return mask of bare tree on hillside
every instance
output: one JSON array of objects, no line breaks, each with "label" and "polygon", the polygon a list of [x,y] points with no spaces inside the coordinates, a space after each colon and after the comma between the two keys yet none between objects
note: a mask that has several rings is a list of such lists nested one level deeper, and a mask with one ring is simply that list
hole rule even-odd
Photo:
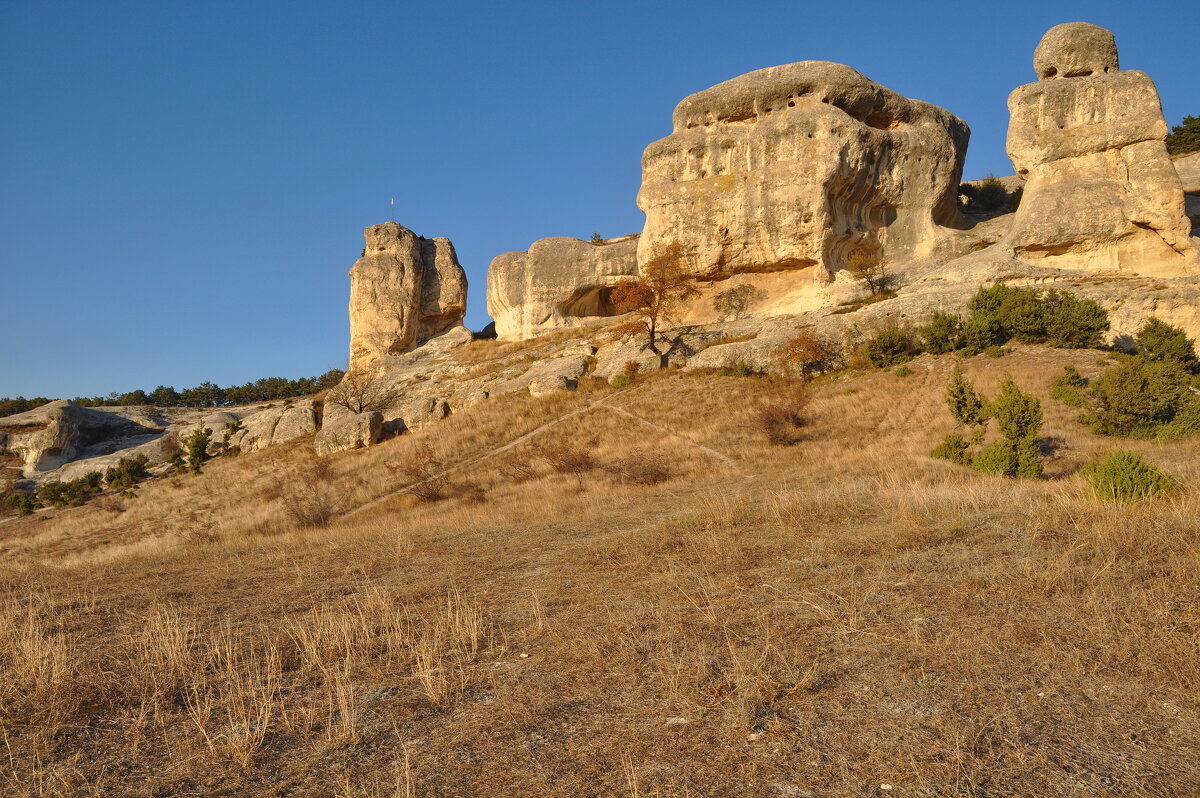
[{"label": "bare tree on hillside", "polygon": [[325,402],[340,406],[356,414],[382,410],[390,406],[397,397],[396,392],[365,370],[347,372],[339,384],[330,390]]}]

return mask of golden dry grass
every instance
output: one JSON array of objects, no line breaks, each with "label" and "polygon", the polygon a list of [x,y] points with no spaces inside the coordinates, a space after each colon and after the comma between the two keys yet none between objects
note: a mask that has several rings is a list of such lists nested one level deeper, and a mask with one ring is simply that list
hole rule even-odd
[{"label": "golden dry grass", "polygon": [[[952,424],[941,398],[954,359],[921,357],[907,378],[881,372],[825,378],[814,387],[807,438],[796,447],[769,447],[753,427],[755,407],[780,386],[764,379],[660,373],[621,393],[600,385],[549,400],[510,397],[478,406],[412,436],[314,463],[301,445],[212,463],[202,477],[151,482],[120,513],[87,506],[0,526],[5,565],[0,572],[0,791],[7,795],[536,796],[1175,796],[1200,794],[1200,490],[1200,442],[1118,442],[1093,436],[1046,390],[1067,361],[1094,375],[1104,355],[1020,347],[1004,359],[971,358],[966,373],[990,393],[1005,370],[1041,397],[1055,451],[1043,482],[1019,482],[984,476],[926,457]],[[283,510],[284,492],[299,482],[345,512],[404,487],[392,468],[428,443],[445,464],[472,462],[450,481],[483,489],[431,504],[400,492],[322,528],[296,528]],[[1138,505],[1108,506],[1087,498],[1077,470],[1088,458],[1120,444],[1168,470],[1183,486],[1171,497]],[[639,448],[667,453],[674,475],[656,486],[625,484],[601,468],[575,479],[516,449],[488,458],[494,448],[564,416],[535,437],[548,445],[589,443],[602,467]],[[533,475],[516,479],[505,458],[528,459]],[[588,400],[600,399],[657,425],[655,429]],[[689,440],[733,459],[734,468]]]}]

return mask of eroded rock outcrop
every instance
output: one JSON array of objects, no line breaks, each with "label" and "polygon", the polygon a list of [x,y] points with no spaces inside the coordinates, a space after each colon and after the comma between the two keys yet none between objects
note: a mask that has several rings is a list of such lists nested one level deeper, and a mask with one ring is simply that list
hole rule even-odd
[{"label": "eroded rock outcrop", "polygon": [[6,469],[13,471],[9,478],[34,477],[40,473],[55,470],[74,460],[92,458],[143,445],[163,436],[166,422],[143,411],[147,408],[89,408],[78,406],[66,400],[56,400],[29,411],[0,419],[0,454]]},{"label": "eroded rock outcrop", "polygon": [[615,314],[608,297],[612,287],[621,279],[637,275],[637,236],[625,236],[595,244],[570,237],[556,237],[537,240],[527,251],[505,253],[495,258],[488,269],[487,310],[495,321],[496,334],[501,338],[523,340],[542,332],[575,326],[588,320]]},{"label": "eroded rock outcrop", "polygon": [[1010,123],[1006,147],[1019,175],[1026,180],[1023,198],[1002,246],[1026,262],[1053,268],[1116,271],[1139,275],[1178,276],[1195,269],[1196,258],[1180,180],[1164,146],[1167,129],[1156,88],[1148,75],[1136,70],[1120,71],[1116,43],[1110,31],[1077,21],[1052,28],[1039,43],[1033,59],[1039,82],[1018,87],[1009,97]]},{"label": "eroded rock outcrop", "polygon": [[365,253],[350,269],[351,291],[349,309],[351,333],[350,370],[365,369],[380,358],[405,352],[427,339],[460,323],[465,313],[467,285],[465,274],[458,262],[453,246],[447,238],[426,239],[393,222],[365,228]]},{"label": "eroded rock outcrop", "polygon": [[829,280],[855,248],[873,250],[892,261],[931,254],[942,240],[945,226],[958,225],[957,192],[970,131],[964,122],[941,108],[903,97],[842,64],[806,61],[754,71],[683,99],[673,112],[674,133],[648,146],[642,159],[643,179],[637,202],[648,218],[638,248],[641,263],[674,241],[684,246],[691,269],[700,277],[717,278],[741,272],[810,269],[816,281]]}]

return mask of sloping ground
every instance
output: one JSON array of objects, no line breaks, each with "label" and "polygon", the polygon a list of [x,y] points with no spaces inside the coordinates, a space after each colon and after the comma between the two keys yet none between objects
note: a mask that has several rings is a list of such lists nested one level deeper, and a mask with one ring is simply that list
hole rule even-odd
[{"label": "sloping ground", "polygon": [[[990,393],[1005,370],[1042,398],[1053,453],[1044,482],[1017,482],[979,475],[925,456],[952,424],[941,395],[955,359],[921,357],[906,377],[880,372],[823,379],[814,390],[808,438],[793,448],[769,447],[752,424],[757,404],[784,389],[768,379],[664,371],[619,392],[596,382],[550,400],[508,395],[369,450],[313,461],[303,441],[208,465],[203,476],[148,483],[122,512],[91,506],[1,525],[3,605],[0,644],[5,795],[513,796],[863,796],[1187,795],[1200,793],[1200,499],[1200,442],[1118,442],[1093,436],[1046,393],[1051,380],[1069,361],[1091,376],[1105,367],[1105,354],[1019,347],[1012,356],[966,360],[968,374]],[[1077,468],[1097,453],[1120,446],[1134,450],[1173,474],[1183,485],[1173,497],[1131,507],[1106,506],[1087,498]],[[666,453],[674,476],[657,485],[622,484],[605,468],[563,475],[505,445],[530,432],[546,448],[587,444],[609,468],[636,449]],[[459,496],[424,505],[404,490],[413,461],[452,472]],[[343,512],[377,501],[320,529],[298,529],[292,516],[317,505]]]}]

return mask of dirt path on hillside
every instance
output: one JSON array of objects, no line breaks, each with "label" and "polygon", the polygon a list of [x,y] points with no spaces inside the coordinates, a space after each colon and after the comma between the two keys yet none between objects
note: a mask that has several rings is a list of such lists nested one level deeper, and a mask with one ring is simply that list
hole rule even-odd
[{"label": "dirt path on hillside", "polygon": [[661,432],[713,457],[740,474],[744,473],[739,464],[732,458],[718,451],[696,442],[679,433],[643,418],[623,408],[588,401],[591,407],[601,407],[632,419],[641,424]]},{"label": "dirt path on hillside", "polygon": [[677,439],[719,461],[740,475],[746,474],[735,460],[722,453],[691,440],[672,430],[661,426],[621,408],[606,403],[613,399],[635,392],[634,389],[617,393],[596,401],[588,400],[585,405],[548,421],[515,439],[483,453],[471,459],[459,463],[429,478],[382,495],[343,514],[339,520],[348,519],[391,498],[407,493],[415,487],[437,479],[443,478],[518,447],[545,431],[565,421],[598,408],[610,410]]}]

